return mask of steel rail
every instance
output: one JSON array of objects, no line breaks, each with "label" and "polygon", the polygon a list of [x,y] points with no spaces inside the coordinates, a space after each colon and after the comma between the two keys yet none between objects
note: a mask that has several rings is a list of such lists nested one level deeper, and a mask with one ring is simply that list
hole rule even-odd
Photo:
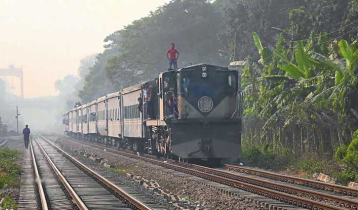
[{"label": "steel rail", "polygon": [[0,144],[0,148],[6,145],[8,141],[9,140],[3,140]]},{"label": "steel rail", "polygon": [[[79,144],[83,144],[102,149],[105,148],[106,150],[119,155],[128,156],[137,159],[141,159],[145,161],[149,162],[168,168],[179,171],[196,176],[202,177],[206,179],[227,185],[234,187],[240,188],[246,190],[278,200],[283,201],[299,206],[306,206],[314,208],[323,209],[345,209],[340,207],[323,203],[297,196],[298,195],[290,194],[286,193],[251,184],[231,178],[220,176],[212,173],[215,171],[211,171],[210,173],[204,172],[200,170],[195,169],[195,170],[180,165],[163,162],[159,160],[154,159],[135,155],[124,151],[125,155],[116,150],[109,148],[82,142],[75,142]],[[353,208],[358,206],[353,206],[350,204],[358,204],[358,203],[351,200],[335,196],[327,195],[323,195],[320,193],[310,191],[296,188],[307,195],[321,196],[326,196],[330,198],[346,201]],[[195,167],[204,167],[201,169],[210,170],[217,170],[214,169],[196,165],[192,165]],[[277,184],[265,181],[265,184],[270,184],[271,186],[275,186]],[[281,186],[291,188],[291,190],[296,189],[295,187],[287,186],[283,185]],[[262,182],[263,180],[256,179],[252,178],[253,181]],[[226,172],[232,176],[236,175]],[[345,202],[342,206],[346,206]],[[219,170],[222,173],[226,173]],[[338,203],[341,205],[343,203]]]},{"label": "steel rail", "polygon": [[72,198],[74,203],[75,203],[80,210],[88,210],[87,206],[84,203],[68,182],[61,172],[59,170],[42,146],[37,140],[35,137],[35,140],[40,149],[42,153],[45,157],[51,167],[55,173],[66,189]]},{"label": "steel rail", "polygon": [[210,168],[204,166],[196,165],[191,165],[200,170],[204,170],[214,174],[229,178],[234,180],[238,179],[238,180],[257,184],[267,186],[272,189],[276,189],[280,191],[296,193],[300,193],[303,195],[308,195],[311,197],[316,198],[320,198],[323,200],[325,200],[337,202],[343,207],[349,207],[355,209],[357,209],[358,205],[358,200],[349,199],[329,194],[325,194],[321,192],[304,189],[297,187],[283,184],[279,183],[273,183],[269,181],[259,179],[252,177],[242,176],[238,174],[234,174],[226,171]]},{"label": "steel rail", "polygon": [[290,176],[276,173],[265,171],[252,168],[232,165],[228,164],[223,165],[228,169],[239,172],[242,172],[248,174],[255,175],[263,177],[277,180],[301,185],[319,189],[335,192],[350,196],[357,196],[358,194],[358,189],[351,188],[344,186],[337,185],[333,184],[325,183],[313,180]]},{"label": "steel rail", "polygon": [[34,174],[35,176],[35,182],[36,182],[39,193],[40,200],[41,204],[42,210],[46,210],[50,209],[48,207],[47,201],[44,190],[42,184],[41,179],[38,168],[36,160],[36,156],[35,156],[32,144],[32,141],[30,141],[30,150],[32,162]]},{"label": "steel rail", "polygon": [[146,205],[132,196],[125,192],[113,183],[104,177],[100,175],[76,159],[60,148],[44,137],[39,134],[38,135],[66,157],[69,159],[79,167],[93,176],[99,180],[108,187],[118,194],[137,208],[141,210],[150,210],[151,208]]}]

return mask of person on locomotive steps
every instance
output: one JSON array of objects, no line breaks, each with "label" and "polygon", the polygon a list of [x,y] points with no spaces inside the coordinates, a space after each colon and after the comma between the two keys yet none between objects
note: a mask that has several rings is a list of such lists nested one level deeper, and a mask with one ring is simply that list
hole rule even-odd
[{"label": "person on locomotive steps", "polygon": [[30,130],[28,127],[28,125],[26,125],[26,126],[23,130],[24,139],[25,143],[25,148],[28,149],[29,142]]},{"label": "person on locomotive steps", "polygon": [[139,104],[138,105],[137,109],[138,109],[139,112],[143,113],[143,100],[141,97],[137,99]]},{"label": "person on locomotive steps", "polygon": [[169,109],[170,113],[169,119],[170,118],[174,118],[175,116],[175,119],[178,119],[178,108],[176,102],[175,103],[173,98],[169,98],[167,105]]},{"label": "person on locomotive steps", "polygon": [[146,107],[148,119],[154,119],[153,113],[154,99],[154,88],[148,83],[146,83],[145,85],[146,93],[147,91],[146,98]]},{"label": "person on locomotive steps", "polygon": [[171,43],[171,47],[167,52],[167,57],[169,61],[169,69],[167,70],[172,70],[172,66],[174,66],[174,69],[177,69],[177,61],[180,55],[180,54],[175,48],[175,44],[173,43]]}]

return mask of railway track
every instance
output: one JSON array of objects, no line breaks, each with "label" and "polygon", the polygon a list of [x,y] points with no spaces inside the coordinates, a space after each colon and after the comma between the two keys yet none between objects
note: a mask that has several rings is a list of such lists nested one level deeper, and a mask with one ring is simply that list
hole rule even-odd
[{"label": "railway track", "polygon": [[324,190],[341,194],[346,196],[350,196],[357,197],[358,195],[358,189],[350,188],[344,186],[326,183],[313,180],[305,179],[286,175],[270,172],[252,168],[233,165],[227,164],[225,164],[224,167],[230,170],[238,172],[257,176],[271,179],[283,182],[286,182],[299,185],[310,187],[316,189]]},{"label": "railway track", "polygon": [[[149,200],[141,201],[135,197],[141,196],[134,192],[128,192],[128,189],[124,190],[120,187],[123,184],[119,183],[111,182],[108,178],[101,175],[80,162],[45,138],[38,138],[36,134],[32,139],[30,146],[30,150],[31,162],[33,173],[29,173],[29,168],[25,168],[26,173],[32,174],[23,182],[20,190],[19,209],[78,209],[82,210],[93,209],[139,209],[143,210],[156,209],[165,209]],[[33,187],[35,196],[31,195],[31,185],[35,185]]]},{"label": "railway track", "polygon": [[340,196],[321,190],[303,188],[298,185],[294,185],[286,183],[281,183],[273,182],[272,180],[262,179],[252,176],[237,174],[227,171],[196,165],[184,163],[175,163],[171,161],[165,162],[156,159],[136,155],[132,153],[109,148],[102,146],[83,142],[80,143],[103,150],[104,149],[110,152],[125,156],[143,160],[148,162],[178,171],[196,176],[230,186],[248,191],[260,195],[277,200],[282,201],[295,206],[311,209],[357,209],[358,205],[358,201],[355,197]]},{"label": "railway track", "polygon": [[6,145],[8,141],[9,140],[2,140],[0,143],[0,148],[6,146]]}]

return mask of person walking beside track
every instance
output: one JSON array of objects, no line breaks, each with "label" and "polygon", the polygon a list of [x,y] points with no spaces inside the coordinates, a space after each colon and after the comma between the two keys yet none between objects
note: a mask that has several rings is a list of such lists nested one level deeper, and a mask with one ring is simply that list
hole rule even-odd
[{"label": "person walking beside track", "polygon": [[28,127],[28,125],[26,125],[26,126],[23,130],[24,140],[25,144],[25,148],[28,149],[29,142],[30,130]]}]

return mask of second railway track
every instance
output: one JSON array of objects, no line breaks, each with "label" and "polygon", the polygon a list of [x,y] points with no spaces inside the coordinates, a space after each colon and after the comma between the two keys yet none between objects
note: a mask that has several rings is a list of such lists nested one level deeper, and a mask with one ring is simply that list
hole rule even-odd
[{"label": "second railway track", "polygon": [[305,186],[310,187],[316,189],[324,190],[341,194],[349,196],[357,197],[358,195],[358,189],[351,188],[344,186],[333,184],[326,183],[313,180],[305,179],[282,174],[276,173],[271,172],[257,169],[248,167],[237,166],[235,165],[225,164],[224,166],[228,169],[234,171],[248,174],[271,179],[276,180],[283,182],[286,182]]},{"label": "second railway track", "polygon": [[226,185],[238,188],[281,201],[304,208],[313,209],[357,209],[358,201],[355,197],[348,198],[344,196],[335,195],[322,189],[316,190],[298,187],[300,185],[293,186],[288,184],[273,182],[269,180],[259,179],[253,176],[245,176],[238,174],[234,174],[230,172],[191,164],[174,164],[170,162],[165,162],[151,158],[138,156],[127,152],[120,151],[106,147],[82,142],[76,142],[101,149],[105,148],[109,151],[120,155],[124,155],[138,159],[141,159],[148,162],[168,168],[197,176]]},{"label": "second railway track", "polygon": [[[106,177],[102,176],[83,164],[61,149],[47,140],[35,135],[32,139],[30,146],[30,155],[32,160],[33,176],[29,179],[33,179],[35,183],[34,185],[37,205],[35,206],[28,194],[30,191],[20,194],[20,202],[19,209],[79,209],[83,210],[90,209],[158,209],[165,209],[156,203],[144,198],[144,201],[135,198],[136,192],[128,193],[128,189],[124,190],[119,187],[122,183],[115,183],[110,181]],[[24,188],[29,190],[32,187],[24,186]],[[28,179],[28,181],[24,183],[31,184]]]},{"label": "second railway track", "polygon": [[0,148],[6,146],[6,145],[8,141],[9,140],[2,140],[0,143]]}]

